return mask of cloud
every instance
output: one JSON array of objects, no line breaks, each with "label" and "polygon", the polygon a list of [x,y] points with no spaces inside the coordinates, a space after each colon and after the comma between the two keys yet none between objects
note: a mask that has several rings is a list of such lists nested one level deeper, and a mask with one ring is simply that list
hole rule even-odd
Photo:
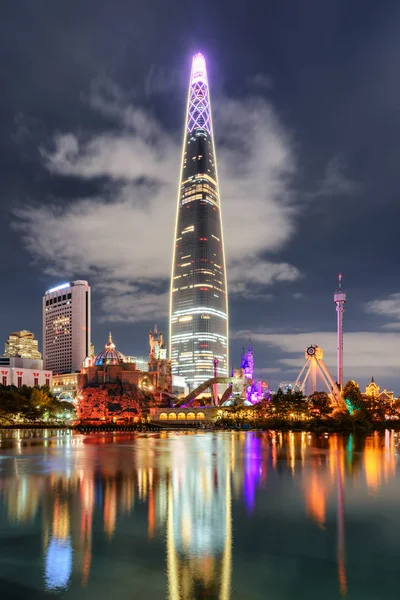
[{"label": "cloud", "polygon": [[[400,320],[400,293],[395,293],[390,295],[385,299],[378,299],[370,302],[366,304],[366,311],[372,313]],[[400,324],[389,324],[384,327],[390,328],[390,325],[395,325],[396,329]]]},{"label": "cloud", "polygon": [[[125,283],[135,286],[135,294],[140,294],[139,287],[147,284],[146,298],[150,319],[154,305],[161,311],[165,296],[154,284],[167,281],[170,271],[181,148],[180,137],[166,130],[148,111],[127,101],[116,86],[109,82],[93,86],[87,101],[92,108],[106,117],[111,125],[99,133],[56,132],[50,144],[40,150],[45,167],[54,175],[92,180],[107,181],[98,197],[78,198],[72,202],[55,201],[46,205],[22,207],[15,211],[18,221],[15,225],[32,255],[45,266],[45,271],[55,276],[84,276],[105,284]],[[214,126],[217,136],[217,154],[222,202],[229,286],[230,292],[246,296],[251,285],[253,296],[266,297],[265,287],[277,282],[293,281],[301,275],[296,267],[285,263],[275,263],[270,255],[283,246],[293,231],[295,214],[291,184],[296,168],[290,137],[269,103],[259,98],[240,100],[225,98],[214,107]],[[138,307],[143,303],[132,302],[133,308],[128,309],[129,295],[113,302],[111,292],[103,303],[104,315],[110,317],[113,309],[117,318],[132,320],[146,318],[146,310]]]},{"label": "cloud", "polygon": [[151,290],[145,291],[136,286],[127,286],[124,291],[117,281],[111,294],[105,289],[101,304],[102,311],[101,322],[141,322],[151,320],[155,321],[167,318],[169,303],[169,292],[160,293],[159,290]]},{"label": "cloud", "polygon": [[382,329],[389,330],[389,331],[396,330],[400,330],[400,321],[396,322],[390,322],[381,326]]},{"label": "cloud", "polygon": [[231,263],[229,269],[229,292],[250,298],[254,298],[258,297],[258,290],[264,286],[270,285],[276,282],[291,282],[297,280],[300,276],[299,270],[295,267],[287,263],[274,263],[267,261],[260,260],[256,257],[251,257],[240,260]]},{"label": "cloud", "polygon": [[318,183],[315,190],[308,193],[307,195],[313,199],[334,196],[347,195],[345,196],[356,194],[360,189],[359,183],[346,176],[346,166],[343,160],[339,156],[335,156],[326,164],[324,176]]}]

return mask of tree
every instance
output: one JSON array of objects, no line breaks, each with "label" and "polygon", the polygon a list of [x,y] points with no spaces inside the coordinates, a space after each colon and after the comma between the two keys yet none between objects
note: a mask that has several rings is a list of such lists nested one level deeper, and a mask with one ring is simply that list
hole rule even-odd
[{"label": "tree", "polygon": [[347,404],[350,412],[359,410],[363,408],[363,400],[361,392],[358,385],[355,381],[349,380],[344,387],[343,392],[344,397]]},{"label": "tree", "polygon": [[301,391],[294,391],[290,390],[285,393],[282,389],[278,389],[278,391],[273,395],[271,403],[271,409],[274,415],[279,418],[286,419],[300,418],[307,413],[308,407],[306,399]]},{"label": "tree", "polygon": [[325,417],[332,412],[332,406],[328,394],[325,392],[315,392],[308,397],[309,407],[310,416],[315,417]]},{"label": "tree", "polygon": [[38,408],[43,408],[49,403],[50,399],[46,392],[45,392],[41,389],[35,387],[31,390],[30,401]]}]

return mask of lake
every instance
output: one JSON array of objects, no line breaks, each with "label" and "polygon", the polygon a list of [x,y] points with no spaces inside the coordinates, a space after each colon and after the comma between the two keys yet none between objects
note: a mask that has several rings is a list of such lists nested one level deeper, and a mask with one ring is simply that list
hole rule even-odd
[{"label": "lake", "polygon": [[0,430],[0,598],[50,598],[97,599],[206,599],[224,600],[339,599],[395,599],[400,597],[400,481],[398,459],[400,438],[392,430],[364,436],[317,435],[308,433],[235,432],[92,433],[84,435],[62,430]]}]

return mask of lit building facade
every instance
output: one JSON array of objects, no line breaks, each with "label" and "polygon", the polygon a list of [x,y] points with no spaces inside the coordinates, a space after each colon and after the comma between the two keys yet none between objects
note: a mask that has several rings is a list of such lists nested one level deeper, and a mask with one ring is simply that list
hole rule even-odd
[{"label": "lit building facade", "polygon": [[91,322],[91,312],[90,287],[86,281],[78,280],[47,290],[43,298],[43,357],[45,368],[52,370],[54,374],[72,373],[79,371],[86,357],[90,355],[91,347],[90,338]]},{"label": "lit building facade", "polygon": [[4,386],[14,386],[19,388],[25,385],[30,387],[47,385],[50,389],[52,386],[52,374],[51,370],[43,369],[43,361],[40,359],[34,359],[18,357],[4,357],[0,357],[0,383]]},{"label": "lit building facade", "polygon": [[373,376],[370,383],[366,386],[365,391],[362,395],[365,399],[373,399],[379,402],[391,402],[391,404],[395,400],[393,391],[388,391],[385,387],[381,392],[381,388],[375,382]]},{"label": "lit building facade", "polygon": [[214,376],[214,358],[218,359],[218,371],[220,376],[228,376],[228,317],[227,288],[221,211],[208,82],[204,56],[199,53],[193,59],[189,90],[178,199],[171,280],[170,309],[170,355],[172,366],[172,374],[184,377],[192,389]]},{"label": "lit building facade", "polygon": [[71,400],[75,398],[77,393],[78,377],[78,373],[70,373],[59,375],[53,376],[53,384],[52,391],[57,398],[61,400]]},{"label": "lit building facade", "polygon": [[148,358],[143,357],[129,356],[125,356],[126,362],[129,363],[133,363],[135,364],[137,369],[142,371],[146,371],[148,368]]},{"label": "lit building facade", "polygon": [[36,340],[33,333],[27,330],[21,330],[10,334],[5,344],[5,350],[4,352],[5,356],[16,357],[18,356],[23,358],[32,359],[37,359],[41,360],[42,356],[38,348],[38,340]]},{"label": "lit building facade", "polygon": [[103,351],[98,354],[94,359],[87,360],[78,375],[76,403],[78,419],[82,421],[131,422],[138,419],[152,407],[165,404],[169,406],[169,400],[172,396],[172,382],[170,362],[166,357],[166,351],[163,334],[156,331],[150,332],[149,341],[150,348],[149,359],[143,371],[138,369],[136,363],[127,362],[125,356],[117,350],[110,331],[108,340]]}]

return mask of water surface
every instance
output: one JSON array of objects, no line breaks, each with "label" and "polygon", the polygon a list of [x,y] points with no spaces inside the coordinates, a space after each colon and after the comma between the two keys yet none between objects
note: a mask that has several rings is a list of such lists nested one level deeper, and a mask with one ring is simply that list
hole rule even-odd
[{"label": "water surface", "polygon": [[294,433],[216,432],[144,434],[101,433],[84,435],[63,431],[4,431],[0,431],[0,598],[148,599],[216,599],[220,600],[269,599],[394,599],[400,597],[400,486],[397,433],[388,431],[364,437]]}]

